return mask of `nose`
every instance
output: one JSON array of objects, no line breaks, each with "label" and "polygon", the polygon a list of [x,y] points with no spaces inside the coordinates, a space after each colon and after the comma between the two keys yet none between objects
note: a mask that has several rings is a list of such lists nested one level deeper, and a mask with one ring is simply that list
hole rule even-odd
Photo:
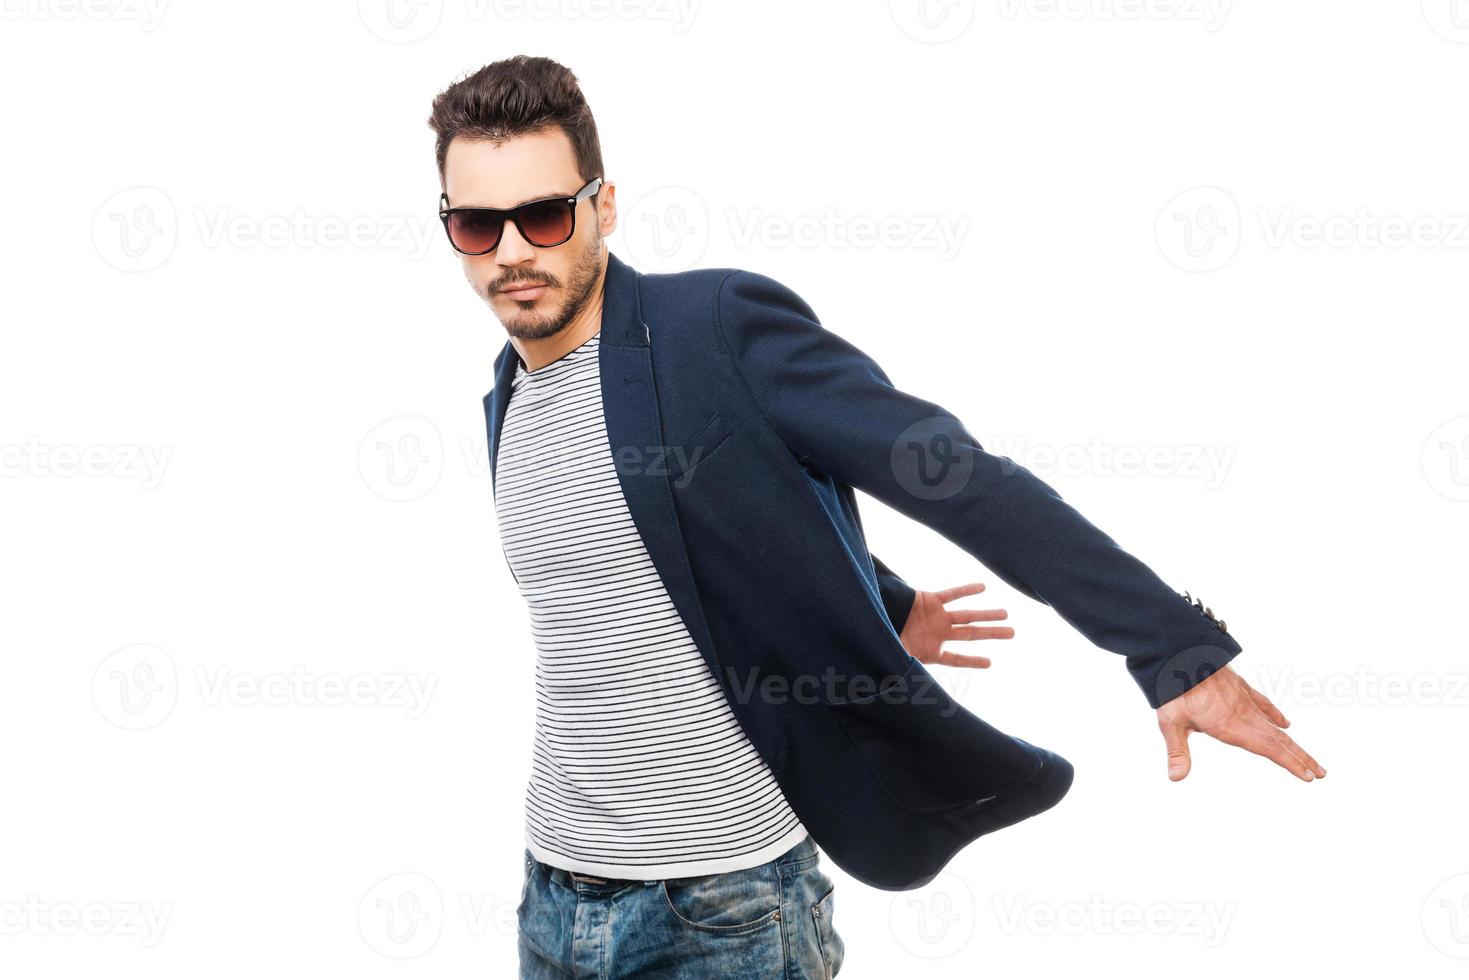
[{"label": "nose", "polygon": [[506,219],[504,223],[501,238],[495,250],[500,265],[512,266],[521,264],[533,257],[535,249],[520,233],[514,221]]}]

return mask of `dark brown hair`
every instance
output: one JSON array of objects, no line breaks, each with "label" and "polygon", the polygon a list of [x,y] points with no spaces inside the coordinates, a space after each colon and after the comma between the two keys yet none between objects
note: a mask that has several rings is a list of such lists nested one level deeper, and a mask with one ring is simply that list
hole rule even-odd
[{"label": "dark brown hair", "polygon": [[583,182],[604,174],[596,123],[572,71],[550,58],[518,55],[487,65],[456,82],[435,97],[428,124],[436,132],[436,160],[442,186],[448,148],[454,137],[501,142],[513,137],[540,133],[555,127],[566,133],[573,149],[579,174]]}]

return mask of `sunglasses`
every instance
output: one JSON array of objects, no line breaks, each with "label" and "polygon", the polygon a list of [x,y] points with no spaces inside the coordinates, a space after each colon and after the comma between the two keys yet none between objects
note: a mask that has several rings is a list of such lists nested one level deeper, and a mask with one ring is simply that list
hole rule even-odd
[{"label": "sunglasses", "polygon": [[458,252],[468,255],[482,255],[493,251],[500,243],[505,219],[512,219],[522,238],[532,245],[543,248],[561,245],[570,239],[574,233],[576,204],[597,192],[604,178],[599,177],[591,180],[572,196],[529,202],[510,209],[498,209],[478,207],[449,208],[447,194],[441,194],[439,214],[451,244]]}]

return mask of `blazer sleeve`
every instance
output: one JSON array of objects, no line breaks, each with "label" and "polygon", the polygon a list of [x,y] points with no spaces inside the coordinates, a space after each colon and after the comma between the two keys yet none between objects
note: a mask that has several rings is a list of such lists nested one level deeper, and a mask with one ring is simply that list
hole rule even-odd
[{"label": "blazer sleeve", "polygon": [[895,632],[901,634],[915,599],[915,590],[887,566],[875,555],[870,555],[876,573],[879,590],[885,610]]},{"label": "blazer sleeve", "polygon": [[1212,614],[1176,591],[1061,498],[1053,488],[1012,459],[986,452],[956,416],[937,404],[897,389],[874,359],[822,325],[810,307],[791,289],[765,275],[733,269],[720,282],[716,324],[735,366],[767,422],[800,461],[862,491],[943,535],[1019,592],[1048,606],[1095,645],[1123,656],[1132,677],[1154,709],[1187,690],[1232,660],[1242,649]]}]

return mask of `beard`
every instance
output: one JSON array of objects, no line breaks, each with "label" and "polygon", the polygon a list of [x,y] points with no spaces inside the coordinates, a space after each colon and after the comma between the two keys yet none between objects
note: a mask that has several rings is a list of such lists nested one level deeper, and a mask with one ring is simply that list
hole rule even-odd
[{"label": "beard", "polygon": [[[596,234],[581,248],[571,268],[565,290],[566,296],[558,308],[535,311],[536,301],[513,301],[516,311],[500,320],[510,337],[525,340],[539,340],[551,337],[562,331],[589,303],[596,284],[600,266],[603,239],[600,233]],[[554,289],[562,284],[554,276],[543,275],[535,277],[502,282],[501,286],[530,283],[544,284]],[[490,294],[487,286],[485,294],[487,301]]]}]

